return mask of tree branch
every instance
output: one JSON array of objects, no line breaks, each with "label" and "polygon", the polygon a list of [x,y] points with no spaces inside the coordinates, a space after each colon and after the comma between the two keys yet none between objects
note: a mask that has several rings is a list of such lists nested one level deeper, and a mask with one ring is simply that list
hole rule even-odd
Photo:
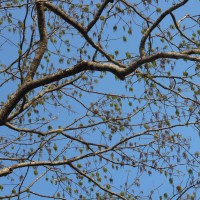
[{"label": "tree branch", "polygon": [[173,6],[160,15],[160,16],[153,24],[153,25],[148,28],[144,34],[144,35],[141,40],[140,43],[139,52],[140,50],[140,56],[143,57],[146,55],[145,50],[145,43],[149,35],[158,25],[164,18],[166,16],[172,12],[172,11],[177,9],[178,8],[182,6],[188,2],[188,0],[185,0]]},{"label": "tree branch", "polygon": [[71,25],[72,26],[79,31],[79,32],[86,40],[91,46],[97,50],[109,60],[107,61],[109,61],[121,67],[122,68],[126,68],[126,66],[119,62],[118,62],[110,57],[100,46],[94,43],[92,39],[88,36],[87,31],[87,30],[76,21],[73,19],[63,11],[58,8],[49,2],[44,2],[44,5],[50,10],[60,17],[65,21]]},{"label": "tree branch", "polygon": [[102,186],[96,181],[85,173],[84,173],[76,167],[70,163],[69,162],[69,166],[79,173],[80,174],[85,177],[91,181],[100,188],[106,192],[110,193],[111,194],[120,198],[121,199],[126,200],[126,198],[110,190],[109,190],[106,188]]},{"label": "tree branch", "polygon": [[198,48],[198,46],[197,42],[194,41],[187,37],[180,29],[176,21],[176,19],[173,13],[170,13],[171,16],[176,28],[180,34],[182,36],[192,43],[196,45]]},{"label": "tree branch", "polygon": [[125,69],[119,67],[113,64],[109,63],[103,63],[105,64],[100,63],[87,61],[83,61],[68,69],[64,70],[62,70],[54,74],[49,75],[37,80],[34,80],[30,82],[28,82],[23,85],[15,92],[4,106],[1,111],[0,114],[0,125],[2,125],[6,120],[8,116],[14,108],[15,106],[26,93],[33,89],[62,79],[62,78],[66,78],[77,74],[83,71],[89,70],[96,71],[107,71],[112,73],[118,77],[119,79],[124,80],[126,76],[132,73],[136,70],[142,65],[146,63],[154,61],[160,58],[183,59],[187,59],[193,61],[200,62],[200,57],[190,56],[190,54],[200,54],[200,49],[194,49],[190,50],[187,50],[179,53],[175,52],[162,52],[158,53],[139,59],[131,64],[130,66]]},{"label": "tree branch", "polygon": [[34,58],[31,64],[30,69],[26,78],[26,80],[32,80],[43,56],[45,51],[46,51],[47,47],[47,42],[48,42],[47,38],[46,27],[45,17],[43,5],[41,2],[40,4],[37,0],[36,5],[37,12],[38,18],[38,26],[40,37],[40,43],[38,49]]},{"label": "tree branch", "polygon": [[94,18],[88,25],[86,29],[86,32],[89,32],[90,30],[95,24],[98,20],[101,14],[104,10],[107,5],[110,1],[111,0],[105,0],[103,4],[101,6],[97,13],[96,13]]}]

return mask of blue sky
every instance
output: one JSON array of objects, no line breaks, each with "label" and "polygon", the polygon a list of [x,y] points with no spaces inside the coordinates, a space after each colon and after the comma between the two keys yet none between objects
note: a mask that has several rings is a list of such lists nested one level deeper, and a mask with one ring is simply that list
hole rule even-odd
[{"label": "blue sky", "polygon": [[[103,79],[99,79],[100,73],[98,72],[93,73],[87,72],[88,81],[94,80],[95,75],[98,83],[94,85],[94,91],[111,94],[131,96],[132,98],[126,99],[122,99],[122,109],[124,116],[128,113],[133,113],[133,111],[137,106],[141,107],[145,102],[138,103],[134,98],[143,95],[145,89],[145,85],[143,81],[139,82],[136,77],[131,77],[130,79],[133,83],[133,91],[129,91],[129,88],[125,88],[126,82],[116,80],[114,76],[108,73],[107,73]],[[154,187],[157,188],[153,194],[154,199],[158,199],[157,197],[167,192],[171,193],[176,188],[174,188],[168,184],[169,176],[165,178],[166,177],[154,171],[150,177],[146,171],[142,172],[138,167],[137,169],[128,167],[123,169],[123,167],[117,171],[114,171],[112,175],[108,173],[108,177],[111,176],[115,181],[115,191],[119,191],[121,183],[128,179],[130,185],[134,182],[137,175],[140,177],[140,181],[141,189],[148,195],[150,190]],[[108,41],[108,52],[114,54],[115,50],[119,50],[119,57],[124,57],[128,51],[134,56],[138,53],[138,47],[141,36],[141,31],[138,26],[133,25],[133,35],[129,37],[127,33],[127,42],[123,43],[123,35],[125,34],[122,27],[122,21],[118,25],[118,32],[104,32],[105,39],[108,35],[113,38],[122,38],[118,41],[114,40]],[[64,98],[61,102],[66,105],[70,105],[75,112],[67,112],[62,107],[56,108],[50,105],[45,108],[41,105],[40,108],[45,110],[46,114],[44,114],[49,120],[55,116],[59,118],[51,123],[54,129],[61,125],[70,124],[74,119],[85,115],[85,110],[83,106],[72,98]],[[110,134],[110,131],[104,124],[95,130],[91,129],[81,133],[77,131],[71,131],[70,134],[75,135],[82,134],[85,140],[88,140],[92,142],[102,141],[103,144],[109,140],[100,134],[102,129],[106,130],[106,134]],[[101,108],[98,103],[109,102],[105,96],[101,95],[93,94],[86,92],[82,92],[82,96],[76,96],[77,99],[89,107],[92,103],[96,102],[95,106],[101,111]],[[199,151],[199,137],[192,128],[179,127],[174,131],[178,132],[186,137],[191,137],[191,152]],[[14,44],[10,43],[1,49],[1,53],[0,62],[4,63],[8,65],[18,55]],[[199,1],[189,1],[188,5],[175,12],[177,20],[181,19],[183,17],[188,13],[195,15],[199,14]],[[16,82],[11,82],[1,89],[1,101],[5,101],[7,94],[11,94],[16,88],[17,86]],[[57,187],[45,182],[45,184],[42,182],[33,187],[33,191],[42,190],[42,192],[48,194],[51,189],[55,189]],[[120,140],[121,136],[131,135],[126,130],[112,135],[113,139],[112,144]],[[174,74],[183,74],[182,65],[185,69],[186,62],[179,61],[175,67]],[[76,47],[80,45],[80,36],[73,36],[68,35],[69,40]],[[57,57],[52,56],[52,61],[55,65],[55,69],[66,67],[66,64],[60,64]],[[71,157],[80,153],[79,151],[75,151],[76,143],[67,151],[67,156]],[[137,138],[134,142],[143,142],[148,143],[152,137],[147,135]],[[59,143],[58,150],[55,155],[66,146],[66,140],[64,139],[60,141],[55,141],[58,145]],[[32,169],[29,169],[31,175],[28,176],[23,185],[29,184],[36,178],[32,174]],[[135,124],[142,122],[144,116],[139,113],[132,123]],[[15,43],[19,42],[17,33],[14,34],[10,33],[8,37]],[[1,127],[1,130],[5,136],[9,133],[14,138],[16,133]],[[139,133],[146,129],[143,127],[135,126],[132,132]],[[77,56],[77,49],[72,47],[69,57]],[[114,18],[109,21],[108,31],[114,26],[116,22]],[[164,23],[163,28],[172,22],[169,16]],[[106,162],[100,163],[98,162],[91,165],[97,167],[101,165],[107,166]],[[175,177],[175,181],[182,181],[183,186],[187,180],[181,180],[179,176]],[[15,172],[17,177],[25,169],[23,168]],[[111,105],[107,104],[102,108],[105,110],[109,110]],[[74,87],[70,86],[66,90],[71,94]],[[162,3],[162,10],[168,7],[168,3]],[[47,152],[45,152],[41,159],[45,159],[48,157]],[[81,120],[83,124],[88,123],[86,117]],[[21,18],[21,13],[16,12],[16,18]],[[134,192],[140,194],[140,188],[136,188]],[[64,45],[61,49],[63,53],[67,51]],[[148,120],[151,114],[147,112],[145,114]],[[84,88],[88,89],[87,81],[80,82],[87,85]],[[86,187],[90,185],[85,179],[84,184]],[[184,166],[177,168],[186,172]],[[5,183],[10,184],[10,180],[3,179]],[[52,51],[55,51],[52,44],[48,44],[50,49],[52,46]],[[128,101],[135,105],[129,108]],[[192,92],[188,91],[184,94],[190,96]],[[155,41],[154,46],[160,44],[160,41]],[[38,167],[39,175],[42,173],[42,169]],[[159,109],[157,106],[152,105],[152,109]],[[32,136],[37,141],[41,141],[36,136]],[[160,114],[164,112],[163,106],[160,110]],[[164,84],[168,86],[169,82],[167,80]],[[156,17],[158,16],[155,12],[152,17]],[[199,85],[199,80],[193,80]],[[138,20],[135,22],[139,24],[142,22]],[[188,30],[187,34],[191,34],[191,30]],[[34,195],[29,199],[36,199]],[[111,171],[111,165],[107,168]],[[108,182],[104,178],[103,183]],[[4,190],[1,195],[8,191]],[[5,41],[1,36],[0,40]],[[127,150],[127,154],[132,153]],[[69,170],[68,166],[65,171]],[[88,51],[92,51],[89,47]],[[36,155],[34,159],[38,159]],[[84,164],[81,160],[80,164]],[[37,199],[45,199],[41,198],[37,197]],[[139,156],[139,153],[134,156]],[[46,126],[42,129],[45,130]],[[95,120],[99,120],[97,117]],[[39,88],[36,92],[40,90]]]}]

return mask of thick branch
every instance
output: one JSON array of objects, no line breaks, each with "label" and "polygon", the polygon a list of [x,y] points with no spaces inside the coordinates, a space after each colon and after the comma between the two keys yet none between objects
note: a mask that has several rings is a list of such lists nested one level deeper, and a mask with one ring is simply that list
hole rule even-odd
[{"label": "thick branch", "polygon": [[200,62],[200,57],[191,56],[190,54],[200,54],[200,49],[194,49],[190,50],[184,51],[180,53],[174,52],[165,52],[157,53],[153,55],[149,56],[147,56],[132,63],[130,66],[126,67],[126,69],[122,68],[110,63],[104,63],[104,64],[93,62],[88,61],[83,61],[74,66],[69,69],[63,70],[58,72],[54,74],[49,75],[37,80],[34,80],[30,82],[28,82],[23,85],[15,92],[4,106],[1,111],[0,114],[0,125],[4,124],[9,114],[11,113],[15,106],[26,93],[33,89],[62,79],[63,78],[69,77],[77,74],[83,71],[89,70],[96,71],[107,71],[112,73],[118,77],[119,79],[124,80],[125,76],[126,76],[132,73],[136,70],[142,65],[146,63],[154,61],[160,58],[183,59],[185,59],[193,61]]},{"label": "thick branch", "polygon": [[145,43],[149,35],[159,24],[165,17],[166,16],[172,12],[173,11],[182,6],[188,2],[188,0],[185,0],[173,6],[160,15],[160,16],[153,24],[153,25],[148,28],[144,34],[140,42],[140,46],[139,48],[140,52],[140,56],[143,57],[144,57],[146,53],[145,52]]},{"label": "thick branch", "polygon": [[12,168],[8,167],[7,168],[1,169],[0,172],[0,177],[6,176],[11,173],[13,172]]},{"label": "thick branch", "polygon": [[0,113],[0,125],[4,124],[6,122],[7,118],[12,111],[15,107],[16,105],[21,99],[24,95],[33,89],[62,79],[63,78],[69,77],[79,73],[86,70],[103,71],[107,71],[111,72],[120,78],[122,69],[118,67],[115,65],[107,63],[105,64],[101,64],[99,63],[82,61],[73,67],[69,69],[60,71],[54,74],[46,76],[40,79],[31,81],[32,82],[25,82],[10,98],[1,110]]},{"label": "thick branch", "polygon": [[36,3],[36,6],[38,18],[38,26],[40,37],[40,43],[38,49],[34,58],[31,64],[30,69],[28,73],[28,75],[26,79],[31,80],[32,80],[43,56],[47,47],[47,35],[46,31],[45,16],[44,12],[43,5],[42,3]]},{"label": "thick branch", "polygon": [[50,10],[60,17],[65,21],[71,25],[72,26],[79,31],[79,32],[86,40],[91,46],[97,50],[109,60],[107,61],[109,61],[123,68],[127,67],[126,66],[119,62],[118,62],[110,57],[100,46],[94,43],[92,39],[88,36],[87,31],[87,30],[76,21],[73,19],[63,11],[49,2],[44,2],[44,5]]},{"label": "thick branch", "polygon": [[146,63],[148,63],[156,60],[162,58],[179,59],[186,59],[192,61],[200,62],[200,57],[194,56],[189,55],[192,54],[200,54],[200,49],[193,49],[191,50],[183,51],[179,53],[177,52],[162,52],[154,54],[149,56],[143,57],[143,58],[136,61],[131,64],[128,68],[124,69],[121,75],[122,77],[125,76],[126,76],[132,73],[142,65]]},{"label": "thick branch", "polygon": [[47,93],[52,92],[56,90],[58,90],[67,85],[72,84],[82,76],[82,74],[73,79],[65,82],[63,84],[56,86],[52,84],[51,86],[42,91],[37,94],[39,95],[37,95],[27,102],[23,107],[23,109],[18,110],[14,113],[12,113],[12,115],[8,117],[8,121],[9,121],[16,117],[17,116],[29,107],[36,101],[41,98]]}]

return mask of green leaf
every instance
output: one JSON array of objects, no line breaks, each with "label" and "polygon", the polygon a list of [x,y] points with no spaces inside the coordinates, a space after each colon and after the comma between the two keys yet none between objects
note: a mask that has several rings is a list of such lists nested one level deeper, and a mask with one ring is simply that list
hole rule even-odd
[{"label": "green leaf", "polygon": [[123,41],[126,42],[127,42],[127,39],[124,35],[123,37]]}]

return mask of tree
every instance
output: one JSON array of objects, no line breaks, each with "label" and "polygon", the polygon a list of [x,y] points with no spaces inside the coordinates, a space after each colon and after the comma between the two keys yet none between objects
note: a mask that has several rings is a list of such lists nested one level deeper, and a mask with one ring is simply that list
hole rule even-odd
[{"label": "tree", "polygon": [[1,1],[0,6],[1,17],[0,44],[1,56],[0,75],[1,79],[0,88],[1,93],[0,116],[1,135],[0,140],[0,179],[1,199],[21,199],[25,198],[52,199],[195,199],[198,195],[200,169],[199,140],[200,127],[199,118],[200,110],[199,105],[200,84],[199,86],[200,50],[199,1],[177,0],[172,1],[144,0],[140,1],[116,0],[78,1],[15,0],[11,1]]}]

